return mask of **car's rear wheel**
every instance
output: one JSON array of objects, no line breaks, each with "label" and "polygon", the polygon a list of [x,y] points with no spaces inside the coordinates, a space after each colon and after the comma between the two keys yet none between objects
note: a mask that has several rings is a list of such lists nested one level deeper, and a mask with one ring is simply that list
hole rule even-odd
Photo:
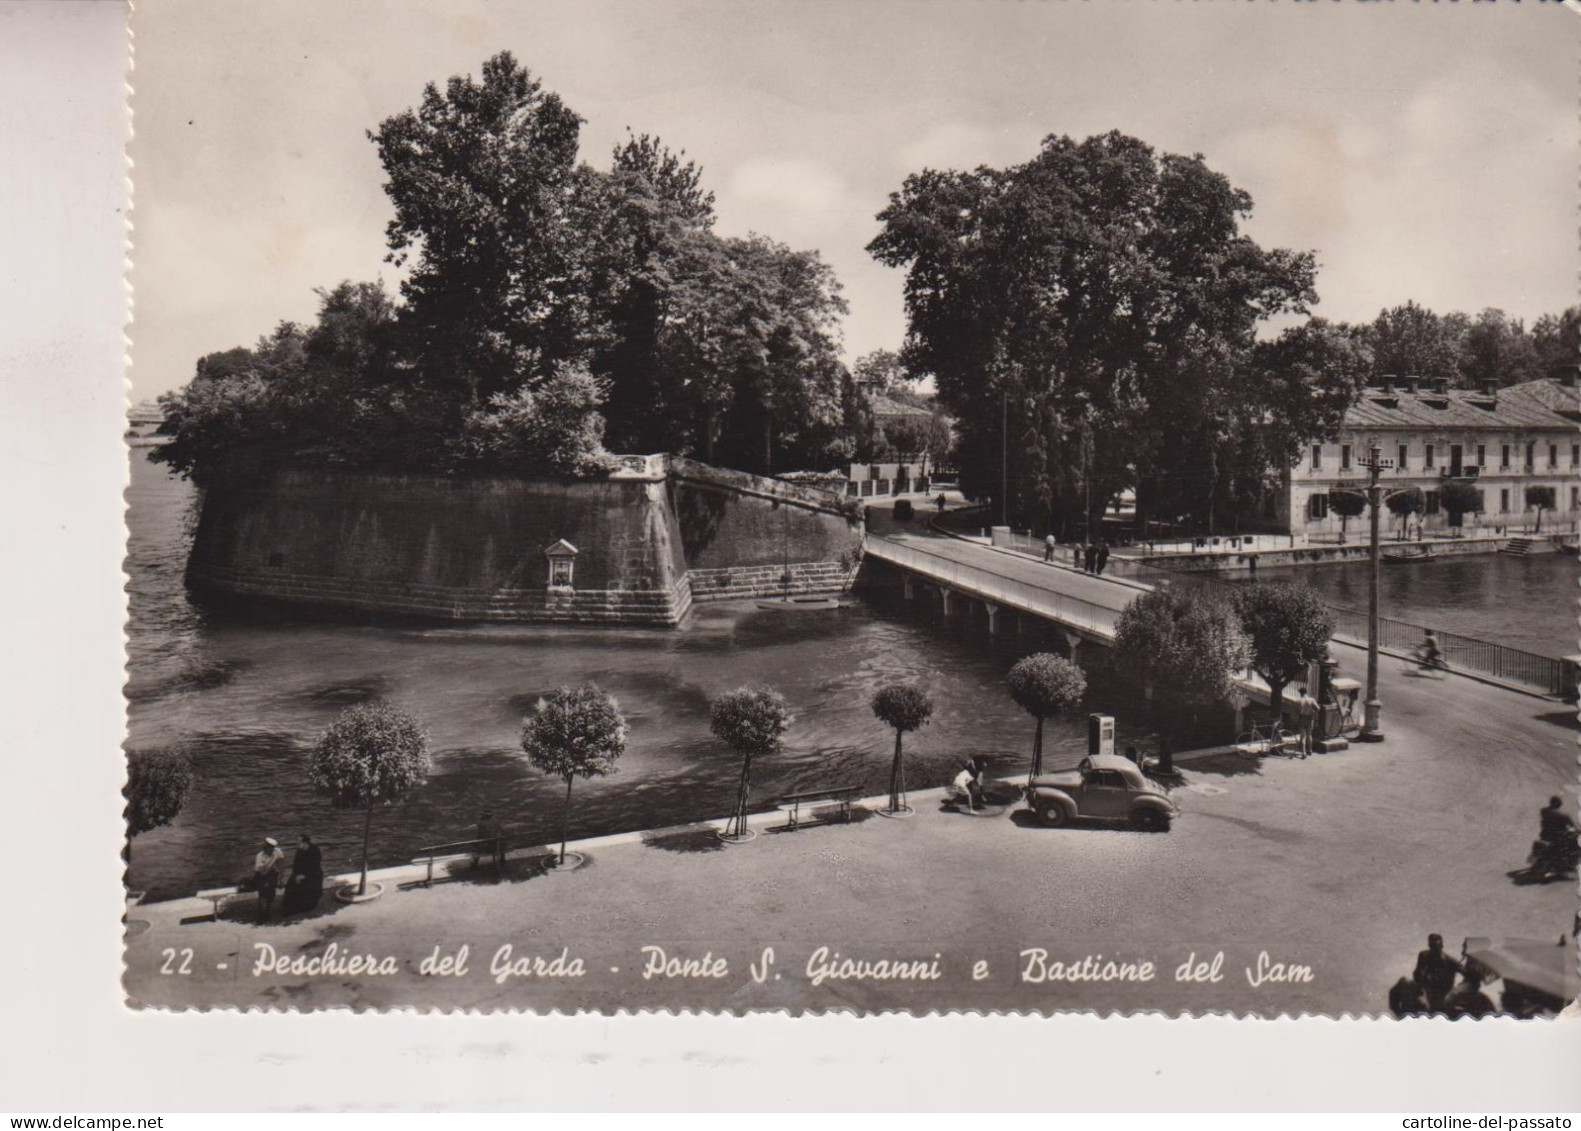
[{"label": "car's rear wheel", "polygon": [[1139,830],[1152,832],[1167,831],[1169,824],[1169,820],[1162,812],[1152,808],[1142,808],[1135,811],[1132,816],[1132,823]]}]

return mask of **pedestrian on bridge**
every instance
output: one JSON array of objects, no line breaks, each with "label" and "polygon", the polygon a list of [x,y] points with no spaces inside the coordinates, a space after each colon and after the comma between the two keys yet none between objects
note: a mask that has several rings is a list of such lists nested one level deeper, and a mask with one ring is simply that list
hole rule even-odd
[{"label": "pedestrian on bridge", "polygon": [[1073,568],[1080,569],[1083,567],[1083,560],[1084,546],[1079,542],[1072,545]]},{"label": "pedestrian on bridge", "polygon": [[1096,565],[1098,548],[1096,544],[1090,543],[1086,543],[1083,547],[1083,568],[1085,572],[1092,573],[1096,572]]},{"label": "pedestrian on bridge", "polygon": [[1045,536],[1044,545],[1045,551],[1043,559],[1045,563],[1052,563],[1056,545],[1056,540],[1051,532]]},{"label": "pedestrian on bridge", "polygon": [[1101,574],[1106,566],[1110,553],[1109,547],[1106,541],[1100,541],[1097,546],[1095,553],[1095,560],[1093,572],[1096,574]]}]

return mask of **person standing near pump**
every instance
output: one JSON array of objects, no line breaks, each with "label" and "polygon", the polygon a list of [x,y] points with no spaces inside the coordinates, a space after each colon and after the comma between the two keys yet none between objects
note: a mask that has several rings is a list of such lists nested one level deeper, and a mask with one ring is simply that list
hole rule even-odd
[{"label": "person standing near pump", "polygon": [[1302,684],[1299,688],[1298,714],[1300,738],[1300,749],[1301,757],[1308,757],[1312,752],[1314,731],[1318,712],[1318,703],[1309,693],[1308,688]]}]

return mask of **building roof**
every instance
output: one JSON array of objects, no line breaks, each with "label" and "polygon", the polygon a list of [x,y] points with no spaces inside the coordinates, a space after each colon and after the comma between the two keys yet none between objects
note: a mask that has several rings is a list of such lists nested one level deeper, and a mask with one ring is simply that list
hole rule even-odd
[{"label": "building roof", "polygon": [[1418,393],[1370,387],[1344,415],[1345,429],[1450,430],[1488,430],[1575,429],[1581,421],[1581,393],[1551,377],[1499,388],[1492,396],[1479,390],[1452,388],[1440,393],[1424,385]]}]

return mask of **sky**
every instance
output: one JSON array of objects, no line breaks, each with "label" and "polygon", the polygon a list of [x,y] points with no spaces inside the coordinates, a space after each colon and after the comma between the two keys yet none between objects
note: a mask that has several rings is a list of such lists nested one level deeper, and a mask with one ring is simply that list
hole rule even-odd
[{"label": "sky", "polygon": [[655,134],[700,163],[726,236],[758,231],[797,248],[817,249],[836,270],[851,308],[843,329],[846,358],[900,345],[905,331],[902,272],[877,265],[865,251],[889,194],[918,169],[1003,166],[1029,160],[1043,137],[1125,131],[1163,151],[1200,154],[1256,202],[1245,229],[1262,244],[1314,251],[1320,265],[1318,315],[1359,322],[1408,299],[1441,311],[1499,307],[1528,321],[1576,303],[1579,19],[1558,5],[1361,3],[1350,0],[1026,0],[767,0],[277,1],[142,0],[133,16],[133,400],[184,385],[200,355],[253,342],[282,319],[311,320],[318,288],[347,279],[400,279],[383,258],[388,206],[369,128],[418,101],[425,83],[480,70],[485,58],[506,48],[583,117],[582,159],[603,169],[626,130]]}]

